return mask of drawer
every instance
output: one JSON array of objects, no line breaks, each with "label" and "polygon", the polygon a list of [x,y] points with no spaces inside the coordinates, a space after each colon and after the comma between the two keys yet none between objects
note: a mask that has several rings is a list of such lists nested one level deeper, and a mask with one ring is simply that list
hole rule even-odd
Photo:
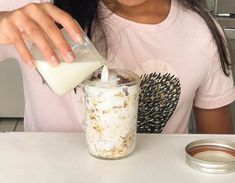
[{"label": "drawer", "polygon": [[216,14],[231,13],[235,13],[235,1],[233,0],[206,0],[207,3],[210,10],[216,15]]},{"label": "drawer", "polygon": [[235,13],[235,1],[233,0],[215,0],[215,12],[216,10],[217,14],[224,13]]}]

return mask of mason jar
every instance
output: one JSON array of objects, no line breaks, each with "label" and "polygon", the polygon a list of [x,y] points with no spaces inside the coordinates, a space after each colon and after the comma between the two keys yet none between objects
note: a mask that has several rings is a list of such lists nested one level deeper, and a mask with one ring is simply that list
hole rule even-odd
[{"label": "mason jar", "polygon": [[138,100],[140,80],[138,75],[126,70],[110,70],[109,78],[107,82],[102,82],[100,72],[96,73],[84,82],[84,86],[86,109],[86,138],[89,152],[95,157],[105,159],[119,159],[127,156],[132,153],[135,148],[136,140],[137,121],[138,105]]}]

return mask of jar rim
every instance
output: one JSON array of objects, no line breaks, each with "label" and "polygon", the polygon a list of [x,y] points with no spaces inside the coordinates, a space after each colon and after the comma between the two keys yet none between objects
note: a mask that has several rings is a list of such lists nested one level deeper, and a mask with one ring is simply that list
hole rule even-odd
[{"label": "jar rim", "polygon": [[[130,82],[122,83],[118,83],[115,85],[113,86],[117,87],[128,86],[139,85],[140,83],[140,79],[139,75],[138,75],[135,73],[131,71],[123,69],[109,69],[109,71],[114,71],[118,73],[123,73],[128,75],[128,77],[131,77],[131,81]],[[102,88],[110,88],[110,85],[102,83],[102,85],[100,84],[95,83],[95,82],[90,80],[91,76],[88,78],[83,82],[84,86],[88,85],[89,86],[94,86]],[[97,72],[99,73],[101,73],[101,70],[99,70],[96,72],[95,73],[97,74]]]}]

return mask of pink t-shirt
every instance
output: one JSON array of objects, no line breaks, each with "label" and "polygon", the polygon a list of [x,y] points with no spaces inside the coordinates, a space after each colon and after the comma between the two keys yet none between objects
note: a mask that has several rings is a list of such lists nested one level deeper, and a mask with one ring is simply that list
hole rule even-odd
[{"label": "pink t-shirt", "polygon": [[[168,16],[163,22],[153,25],[141,24],[127,20],[115,14],[110,14],[105,21],[109,25],[106,32],[110,45],[108,60],[110,67],[115,68],[123,68],[135,72],[141,76],[141,88],[138,123],[138,128],[140,132],[188,133],[188,122],[192,106],[208,109],[218,108],[232,103],[235,97],[235,92],[233,84],[232,76],[226,77],[221,68],[217,48],[205,23],[197,14],[180,6],[176,0],[172,0],[171,8]],[[56,96],[42,81],[41,77],[33,70],[22,64],[20,57],[13,46],[0,46],[0,58],[15,58],[19,61],[22,71],[24,83],[25,103],[25,131],[81,131],[84,123],[84,101],[82,89],[78,87],[76,94],[72,91],[63,96]],[[33,2],[42,2],[44,1],[18,0],[9,0],[5,2],[0,1],[0,11],[12,10],[28,3]],[[103,4],[101,7],[109,11]]]}]

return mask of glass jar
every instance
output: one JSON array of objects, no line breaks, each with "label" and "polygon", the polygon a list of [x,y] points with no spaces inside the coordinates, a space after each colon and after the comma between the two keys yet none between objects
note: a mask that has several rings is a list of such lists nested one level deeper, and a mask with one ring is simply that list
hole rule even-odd
[{"label": "glass jar", "polygon": [[61,33],[62,33],[65,39],[73,51],[76,57],[72,63],[65,62],[57,49],[56,51],[57,55],[61,62],[57,67],[54,67],[49,64],[44,56],[37,46],[34,44],[31,46],[30,51],[37,63],[37,67],[36,69],[43,78],[43,79],[52,90],[52,91],[58,95],[63,95],[75,88],[79,84],[83,81],[94,72],[101,67],[106,64],[104,59],[98,52],[92,43],[86,35],[81,29],[80,35],[82,40],[78,43],[73,41],[70,37],[69,33],[65,29],[61,29]]},{"label": "glass jar", "polygon": [[89,151],[94,157],[105,159],[119,159],[127,156],[132,153],[135,147],[137,123],[138,103],[139,88],[140,82],[138,75],[125,70],[110,70],[109,79],[107,82],[101,82],[100,73],[96,73],[84,82],[84,87],[86,106],[86,138]]}]

